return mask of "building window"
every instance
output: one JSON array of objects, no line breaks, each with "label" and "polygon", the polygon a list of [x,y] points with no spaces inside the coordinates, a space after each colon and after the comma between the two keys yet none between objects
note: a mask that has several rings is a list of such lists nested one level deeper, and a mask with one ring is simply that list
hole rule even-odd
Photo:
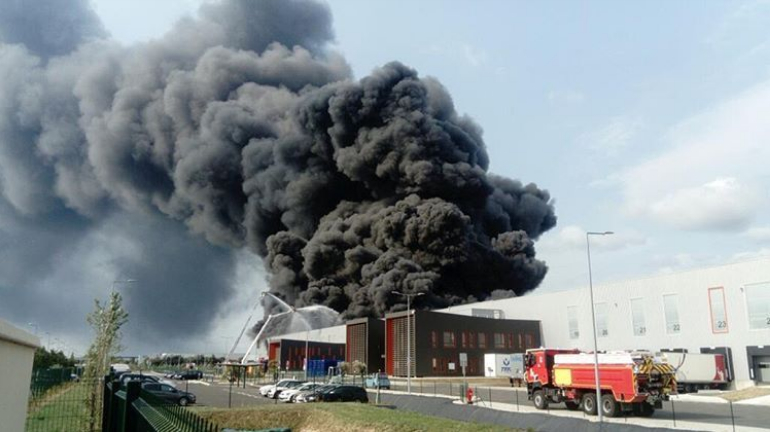
[{"label": "building window", "polygon": [[525,336],[525,347],[526,349],[535,348],[533,337],[530,333],[526,333]]},{"label": "building window", "polygon": [[486,345],[486,337],[485,333],[480,332],[479,334],[478,332],[478,344],[479,348],[483,348],[484,350],[487,346]]},{"label": "building window", "polygon": [[432,370],[435,371],[437,370],[437,358],[432,358]]},{"label": "building window", "polygon": [[663,302],[666,327],[666,332],[669,334],[677,334],[681,332],[678,308],[678,294],[667,294],[663,296]]},{"label": "building window", "polygon": [[595,307],[597,337],[605,337],[609,335],[608,324],[608,314],[607,303],[596,303]]},{"label": "building window", "polygon": [[431,334],[431,342],[432,348],[437,348],[438,346],[438,336],[436,331],[432,331]]},{"label": "building window", "polygon": [[494,333],[494,348],[506,348],[505,342],[505,338],[503,333]]},{"label": "building window", "polygon": [[569,339],[578,339],[579,337],[578,311],[578,306],[569,306],[567,309],[567,314],[569,334]]},{"label": "building window", "polygon": [[469,339],[468,340],[468,346],[469,348],[473,348],[476,346],[475,337],[475,333],[471,331],[469,331],[468,334]]},{"label": "building window", "polygon": [[443,334],[443,347],[448,348],[454,348],[456,345],[455,333],[452,331],[444,331]]},{"label": "building window", "polygon": [[724,333],[728,332],[728,322],[725,304],[724,290],[723,287],[717,287],[708,289],[710,310],[711,314],[711,324],[713,333]]},{"label": "building window", "polygon": [[461,344],[462,348],[467,348],[468,340],[467,336],[468,336],[467,332],[466,331],[462,331],[461,333],[462,339]]},{"label": "building window", "polygon": [[744,287],[749,323],[749,328],[753,330],[770,328],[770,287],[768,282],[757,284],[747,285]]},{"label": "building window", "polygon": [[643,299],[641,298],[630,299],[631,312],[633,329],[633,334],[637,336],[642,336],[646,334],[646,330],[645,315]]},{"label": "building window", "polygon": [[507,333],[506,338],[507,336],[507,348],[510,349],[515,349],[514,336],[512,333]]}]

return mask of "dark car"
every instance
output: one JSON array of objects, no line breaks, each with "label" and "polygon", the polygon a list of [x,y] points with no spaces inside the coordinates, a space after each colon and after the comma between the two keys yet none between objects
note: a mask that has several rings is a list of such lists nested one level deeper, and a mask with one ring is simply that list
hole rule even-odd
[{"label": "dark car", "polygon": [[319,398],[320,394],[332,390],[340,385],[334,384],[327,384],[325,385],[321,385],[316,387],[312,390],[305,391],[298,393],[295,397],[295,402],[305,403],[306,402],[314,402],[320,399]]},{"label": "dark car", "polygon": [[121,375],[119,379],[121,384],[121,387],[125,387],[127,382],[132,381],[139,381],[143,383],[149,382],[150,383],[157,383],[170,385],[174,388],[174,384],[172,382],[154,375],[139,374],[133,373],[128,373]]},{"label": "dark car", "polygon": [[130,373],[124,373],[119,378],[122,386],[125,386],[127,382],[132,381],[150,382],[155,383],[159,383],[159,377],[147,375]]},{"label": "dark car", "polygon": [[161,399],[181,405],[182,407],[196,402],[196,396],[191,393],[179,390],[171,386],[164,384],[147,382],[142,384],[142,389],[155,396]]},{"label": "dark car", "polygon": [[196,370],[184,370],[174,374],[173,378],[180,380],[192,380],[199,379],[203,378],[203,372]]},{"label": "dark car", "polygon": [[357,402],[368,403],[368,398],[367,393],[364,388],[356,386],[338,386],[319,395],[319,401],[328,402]]}]

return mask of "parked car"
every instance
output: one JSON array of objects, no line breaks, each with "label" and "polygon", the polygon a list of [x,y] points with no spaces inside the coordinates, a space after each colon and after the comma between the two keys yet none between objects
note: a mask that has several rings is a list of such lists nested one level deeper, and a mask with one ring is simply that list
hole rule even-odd
[{"label": "parked car", "polygon": [[318,400],[322,402],[357,402],[368,403],[369,399],[368,398],[367,393],[363,387],[344,385],[346,386],[338,386],[330,390],[320,394]]},{"label": "parked car", "polygon": [[142,384],[142,389],[159,398],[184,406],[191,404],[196,402],[196,396],[191,393],[179,390],[166,384],[146,382]]},{"label": "parked car", "polygon": [[178,372],[173,375],[173,379],[182,380],[192,380],[199,379],[203,378],[203,372],[198,370],[185,370]]},{"label": "parked car", "polygon": [[376,388],[380,387],[382,389],[390,389],[390,381],[387,375],[382,373],[381,374],[375,373],[365,379],[365,387],[370,388]]},{"label": "parked car", "polygon": [[127,382],[132,381],[140,381],[143,383],[147,382],[154,383],[159,383],[168,385],[174,387],[176,387],[173,382],[159,377],[154,375],[139,374],[133,373],[127,373],[120,376],[121,387],[125,386]]},{"label": "parked car", "polygon": [[283,391],[289,389],[297,388],[305,383],[304,381],[296,380],[282,380],[286,382],[282,382],[278,383],[274,388],[268,390],[266,396],[270,398],[278,398],[279,394]]},{"label": "parked car", "polygon": [[[259,391],[262,396],[268,397],[272,397],[272,391],[275,391],[276,388],[279,387],[287,388],[286,385],[291,382],[302,382],[295,379],[284,379],[279,381],[275,384],[268,385],[260,387]],[[271,395],[268,394],[271,393]]]},{"label": "parked car", "polygon": [[280,401],[287,402],[294,402],[295,397],[300,393],[306,391],[310,391],[321,385],[320,384],[310,383],[306,383],[294,388],[285,389],[281,392],[278,397]]},{"label": "parked car", "polygon": [[267,394],[270,389],[274,387],[274,384],[270,384],[266,385],[260,386],[258,390],[261,395],[265,397],[267,397]]},{"label": "parked car", "polygon": [[316,387],[315,389],[301,392],[297,394],[295,398],[295,402],[299,403],[314,402],[318,400],[320,395],[325,392],[329,391],[340,386],[336,384],[326,384]]}]

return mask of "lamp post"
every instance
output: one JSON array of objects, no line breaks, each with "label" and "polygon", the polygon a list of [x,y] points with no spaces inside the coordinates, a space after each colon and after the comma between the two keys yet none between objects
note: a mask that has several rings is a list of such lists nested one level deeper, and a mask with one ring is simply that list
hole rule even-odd
[{"label": "lamp post", "polygon": [[396,291],[392,291],[392,293],[403,296],[407,298],[407,343],[406,341],[407,349],[407,390],[408,394],[411,394],[411,356],[412,340],[410,330],[410,317],[411,311],[410,306],[411,298],[421,296],[426,293],[403,293]]},{"label": "lamp post", "polygon": [[602,414],[602,407],[601,392],[599,374],[598,349],[597,337],[596,320],[594,305],[594,299],[592,283],[592,277],[590,251],[590,236],[595,235],[600,236],[611,235],[614,233],[610,231],[603,232],[586,232],[588,267],[589,272],[590,294],[593,334],[594,350],[594,369],[596,393],[596,406],[599,424],[599,428],[602,428],[603,415]]}]

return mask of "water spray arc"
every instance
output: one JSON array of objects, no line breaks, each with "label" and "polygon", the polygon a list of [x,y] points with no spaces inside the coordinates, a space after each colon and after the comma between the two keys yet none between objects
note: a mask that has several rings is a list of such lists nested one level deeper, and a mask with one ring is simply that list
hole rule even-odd
[{"label": "water spray arc", "polygon": [[[261,295],[261,299],[268,295],[285,308],[285,311],[277,314],[270,314],[262,327],[255,337],[241,360],[241,364],[247,364],[249,356],[261,338],[266,329],[270,328],[269,323],[276,317],[292,313],[296,310],[295,309],[273,294],[269,292],[263,292]],[[238,339],[236,343],[238,345]]]}]

